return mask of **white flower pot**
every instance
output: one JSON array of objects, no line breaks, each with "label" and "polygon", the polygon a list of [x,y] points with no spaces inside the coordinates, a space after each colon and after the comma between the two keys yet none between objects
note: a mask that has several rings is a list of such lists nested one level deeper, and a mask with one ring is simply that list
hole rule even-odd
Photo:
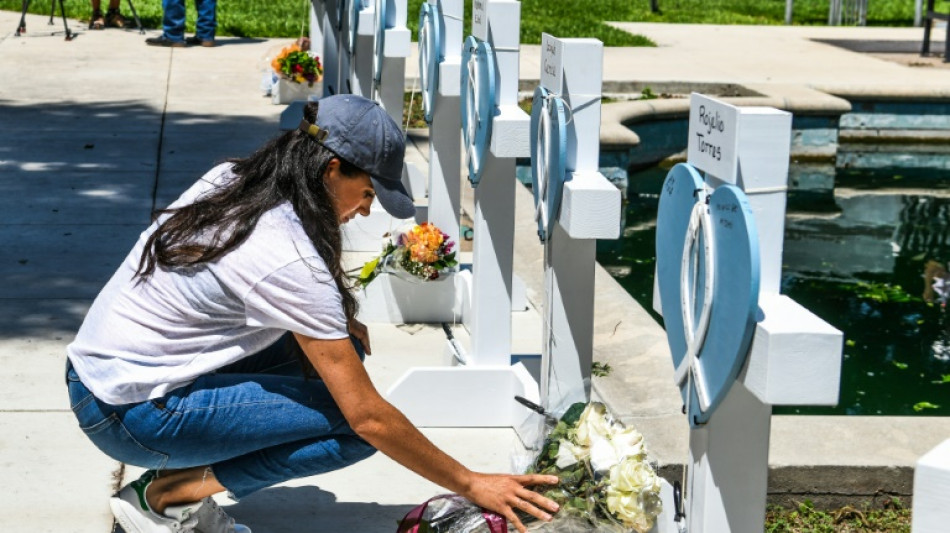
[{"label": "white flower pot", "polygon": [[467,272],[463,273],[453,271],[445,273],[436,280],[424,281],[405,273],[383,272],[364,289],[356,292],[360,307],[360,319],[366,322],[395,323],[422,323],[461,322],[463,318],[466,282],[461,279],[471,274]]},{"label": "white flower pot", "polygon": [[272,103],[282,105],[288,104],[294,101],[300,100],[307,101],[311,96],[318,97],[322,94],[322,81],[315,82],[312,86],[305,83],[298,83],[288,79],[282,78],[278,78],[272,88],[271,93]]}]

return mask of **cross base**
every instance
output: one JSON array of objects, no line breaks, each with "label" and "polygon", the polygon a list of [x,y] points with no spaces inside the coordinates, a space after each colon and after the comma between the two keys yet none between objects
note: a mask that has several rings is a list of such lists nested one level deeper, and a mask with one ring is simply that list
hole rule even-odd
[{"label": "cross base", "polygon": [[513,427],[525,444],[533,445],[536,441],[540,427],[540,416],[515,401],[514,396],[521,396],[537,404],[540,400],[538,384],[522,363],[509,366],[484,366],[416,367],[406,372],[387,392],[387,397],[392,404],[407,416],[414,425],[421,427]]}]

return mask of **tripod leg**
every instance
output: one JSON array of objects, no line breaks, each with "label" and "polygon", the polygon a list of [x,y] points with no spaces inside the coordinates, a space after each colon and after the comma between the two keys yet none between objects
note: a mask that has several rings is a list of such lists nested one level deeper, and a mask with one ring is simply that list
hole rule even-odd
[{"label": "tripod leg", "polygon": [[51,4],[50,17],[48,23],[48,25],[54,25],[54,18],[55,12],[56,0],[51,0]]},{"label": "tripod leg", "polygon": [[944,45],[944,63],[950,62],[950,16],[945,20],[946,24],[946,33]]},{"label": "tripod leg", "polygon": [[69,41],[73,39],[74,36],[68,26],[67,20],[65,16],[65,10],[63,0],[59,0],[59,3],[65,31],[66,36],[65,40]]},{"label": "tripod leg", "polygon": [[28,8],[29,4],[29,0],[22,0],[22,7],[21,18],[17,29],[15,33],[16,36],[20,36],[21,34],[26,32],[25,18]]},{"label": "tripod leg", "polygon": [[927,4],[925,8],[923,20],[924,34],[922,43],[921,54],[922,57],[926,57],[930,52],[930,47],[932,23],[933,19],[932,18],[933,13],[931,8],[933,4],[932,0],[928,0]]},{"label": "tripod leg", "polygon": [[134,19],[139,30],[140,34],[145,34],[144,28],[143,28],[138,15],[133,3],[132,0],[127,0],[127,2],[133,15]]}]

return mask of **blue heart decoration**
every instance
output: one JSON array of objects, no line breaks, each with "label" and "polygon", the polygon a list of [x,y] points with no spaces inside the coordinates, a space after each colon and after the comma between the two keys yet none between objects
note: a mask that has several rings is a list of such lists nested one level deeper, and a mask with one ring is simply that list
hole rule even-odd
[{"label": "blue heart decoration", "polygon": [[420,10],[419,29],[419,71],[422,84],[422,95],[425,121],[430,125],[432,121],[433,104],[439,83],[439,64],[444,60],[442,43],[443,39],[441,25],[441,10],[439,5],[422,2]]},{"label": "blue heart decoration", "polygon": [[[567,137],[564,101],[554,96],[540,85],[534,92],[530,131],[532,192],[534,197],[539,238],[543,243],[551,233],[551,226],[556,223],[561,201],[566,174]],[[547,128],[542,128],[545,120],[549,123]],[[548,146],[545,151],[545,142]]]},{"label": "blue heart decoration", "polygon": [[496,76],[494,53],[490,44],[469,35],[463,46],[461,77],[461,116],[463,140],[467,156],[470,182],[477,187],[481,177],[483,157],[489,146],[495,109]]},{"label": "blue heart decoration", "polygon": [[[689,423],[695,427],[706,423],[734,383],[746,360],[755,327],[759,289],[759,259],[758,238],[752,211],[745,194],[737,186],[721,185],[708,197],[701,175],[689,164],[677,164],[668,174],[662,188],[658,211],[656,241],[657,277],[664,320],[674,368],[690,372],[679,372],[681,393],[691,415]],[[706,231],[697,230],[695,222],[702,211],[706,212],[702,225]],[[692,364],[687,358],[690,336],[694,339]],[[704,308],[709,319],[704,327]],[[691,243],[691,250],[684,252],[684,248]],[[698,201],[701,210],[694,214]]]},{"label": "blue heart decoration", "polygon": [[388,27],[388,5],[390,0],[376,0],[375,9],[376,26],[375,27],[375,52],[373,57],[374,65],[374,83],[376,87],[380,87],[381,81],[382,60],[385,47],[385,32]]}]

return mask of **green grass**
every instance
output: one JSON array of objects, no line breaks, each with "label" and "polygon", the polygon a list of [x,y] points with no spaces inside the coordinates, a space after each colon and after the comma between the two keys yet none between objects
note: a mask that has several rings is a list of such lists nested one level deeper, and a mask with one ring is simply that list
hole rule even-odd
[{"label": "green grass", "polygon": [[[626,21],[733,24],[784,24],[785,0],[659,0],[661,14],[650,13],[649,0],[523,0],[521,17],[521,42],[527,44],[539,44],[542,31],[561,37],[593,37],[601,40],[608,46],[654,46],[647,38],[626,33],[606,25],[602,21]],[[302,25],[307,23],[308,0],[225,0],[218,3],[219,35],[250,37],[296,37],[300,35]],[[868,24],[874,26],[911,26],[913,21],[913,2],[909,0],[870,0],[868,4]],[[794,24],[825,25],[828,17],[828,0],[794,0]],[[158,28],[161,23],[161,2],[157,0],[133,0],[145,27]],[[91,9],[88,0],[64,0],[68,16],[87,20]],[[420,5],[425,0],[408,0],[408,24],[415,36]],[[21,0],[0,0],[0,10],[20,11]],[[48,14],[49,2],[32,1],[29,10],[34,13]],[[470,29],[471,0],[466,0],[465,31]],[[193,31],[194,17],[193,6],[188,2],[188,31]],[[950,0],[938,0],[937,9],[945,12],[950,11]],[[127,4],[123,3],[123,12],[129,16]]]},{"label": "green grass", "polygon": [[911,510],[905,507],[899,499],[893,498],[877,504],[866,503],[858,507],[848,506],[839,509],[825,511],[816,509],[809,500],[795,508],[786,508],[770,505],[767,510],[765,533],[772,533],[885,533],[909,533],[911,524]]},{"label": "green grass", "polygon": [[[560,37],[591,37],[599,39],[607,46],[656,46],[653,42],[642,36],[627,33],[604,24],[604,20],[616,20],[613,14],[628,9],[629,0],[601,0],[581,2],[574,0],[522,0],[520,36],[521,42],[525,44],[540,44],[541,33],[545,32]],[[413,40],[416,40],[419,10],[423,0],[408,0],[408,25],[413,33]],[[465,34],[469,34],[471,29],[471,0],[465,0],[464,21],[463,26]],[[634,3],[643,3],[649,11],[649,0],[633,0]]]}]

